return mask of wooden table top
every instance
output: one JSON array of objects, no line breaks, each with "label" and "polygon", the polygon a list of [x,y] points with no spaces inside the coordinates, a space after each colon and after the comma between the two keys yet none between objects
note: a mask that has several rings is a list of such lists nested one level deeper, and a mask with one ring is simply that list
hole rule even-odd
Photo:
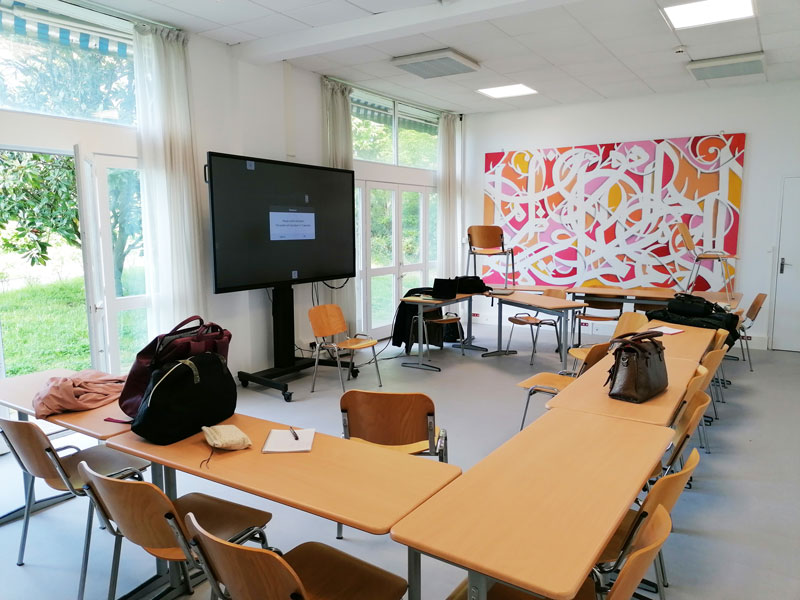
[{"label": "wooden table top", "polygon": [[581,308],[587,305],[582,301],[566,300],[554,297],[531,293],[521,292],[515,292],[509,295],[493,296],[496,299],[508,304],[529,306],[533,309],[560,310]]},{"label": "wooden table top", "polygon": [[401,298],[401,301],[412,304],[437,305],[445,305],[465,300],[477,294],[457,294],[455,298],[442,300],[429,297],[425,298],[418,296],[410,296]]},{"label": "wooden table top", "polygon": [[672,438],[672,430],[641,423],[568,410],[552,410],[538,419],[394,526],[390,534],[394,540],[428,554],[544,596],[558,600],[573,598]]},{"label": "wooden table top", "polygon": [[717,330],[689,326],[653,320],[639,330],[643,331],[663,326],[683,330],[679,334],[663,335],[658,338],[665,348],[665,356],[669,358],[681,358],[694,361],[699,363],[712,344]]},{"label": "wooden table top", "polygon": [[[592,296],[615,297],[627,297],[644,300],[662,300],[667,301],[673,298],[677,292],[669,288],[643,289],[632,289],[603,286],[579,286],[566,289],[568,293]],[[693,294],[704,298],[712,302],[730,305],[730,309],[736,309],[743,295],[739,292],[732,292],[730,302],[725,292],[693,292]]]},{"label": "wooden table top", "polygon": [[287,429],[286,425],[238,414],[223,422],[235,425],[249,436],[254,445],[250,449],[234,451],[216,450],[207,468],[201,468],[200,463],[209,456],[210,449],[201,433],[167,446],[151,444],[132,432],[112,437],[107,446],[213,481],[374,534],[387,534],[394,524],[460,475],[460,467],[316,432],[311,452],[262,454],[261,449],[271,428]]},{"label": "wooden table top", "polygon": [[[103,420],[108,417],[129,421],[129,417],[120,410],[118,403],[115,402],[92,410],[61,413],[47,417],[47,421],[99,440],[104,440],[130,430],[130,424],[107,422]],[[0,379],[0,404],[29,416],[34,417],[33,398],[44,387],[51,377],[68,377],[76,371],[65,369],[53,369],[34,373]]]},{"label": "wooden table top", "polygon": [[604,385],[613,362],[613,355],[609,354],[569,385],[561,392],[549,400],[546,405],[547,409],[562,408],[657,425],[662,426],[671,425],[680,407],[688,383],[695,373],[698,361],[666,357],[668,377],[668,387],[661,393],[641,404],[635,404],[614,399],[608,396],[608,387]]}]

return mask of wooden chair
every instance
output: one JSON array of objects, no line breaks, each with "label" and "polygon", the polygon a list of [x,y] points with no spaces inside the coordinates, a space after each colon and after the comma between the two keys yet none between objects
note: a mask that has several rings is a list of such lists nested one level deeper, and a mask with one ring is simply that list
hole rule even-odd
[{"label": "wooden chair", "polygon": [[[443,317],[423,318],[423,341],[428,354],[428,360],[430,360],[430,351],[428,329],[428,325],[431,324],[442,327],[445,327],[450,324],[456,324],[459,332],[459,345],[461,349],[462,356],[465,354],[464,349],[465,343],[464,332],[460,317],[457,313],[447,312]],[[415,332],[418,325],[418,315],[413,315],[411,322],[411,331]]]},{"label": "wooden chair", "polygon": [[[382,386],[377,357],[375,350],[376,340],[363,334],[356,334],[353,338],[347,337],[339,342],[335,342],[335,336],[342,334],[347,334],[347,325],[340,307],[334,304],[326,304],[312,307],[308,312],[309,319],[316,342],[316,353],[311,392],[314,390],[320,354],[323,350],[334,351],[343,392],[345,391],[344,381],[341,372],[340,351],[345,350],[350,352],[350,363],[348,371],[348,382],[351,378],[356,349],[372,348],[373,358],[380,388]],[[330,341],[325,340],[330,337]]]},{"label": "wooden chair", "polygon": [[[636,535],[617,578],[610,590],[602,584],[600,573],[592,571],[573,600],[596,600],[601,597],[607,600],[629,600],[632,596],[669,535],[671,528],[671,522],[667,509],[659,505],[646,518]],[[487,600],[531,600],[532,595],[500,583],[495,583],[488,592]],[[468,582],[465,580],[448,596],[447,600],[468,600]]]},{"label": "wooden chair", "polygon": [[194,514],[189,513],[185,519],[194,550],[216,594],[222,598],[221,584],[230,598],[237,600],[264,600],[268,598],[306,600],[400,600],[406,592],[407,582],[402,578],[324,544],[313,542],[303,543],[283,555],[268,550],[231,544],[206,531],[198,522]]},{"label": "wooden chair", "polygon": [[[733,294],[732,283],[730,280],[730,267],[728,260],[737,258],[737,256],[716,250],[707,250],[701,251],[697,248],[686,224],[680,221],[676,226],[687,250],[694,255],[694,260],[686,286],[687,291],[691,293],[694,289],[697,277],[699,274],[700,266],[703,261],[719,261],[723,270],[723,280],[727,299],[729,303]],[[715,231],[717,218],[718,205],[716,202],[713,210],[712,233],[712,238],[716,235]]]},{"label": "wooden chair", "polygon": [[508,275],[509,257],[511,262],[512,276],[515,285],[516,279],[513,248],[505,248],[503,228],[496,225],[474,225],[469,227],[467,233],[468,238],[467,275],[469,270],[470,255],[472,257],[473,267],[473,272],[477,277],[477,256],[500,256],[505,255],[506,259],[505,280],[505,288],[508,284]]},{"label": "wooden chair", "polygon": [[[721,365],[728,348],[726,344],[720,348],[707,352],[701,361],[701,365],[708,370],[708,374],[706,384],[703,389],[709,389],[712,400],[712,406],[714,415],[713,420],[719,420],[717,407],[716,406],[717,402],[724,402],[721,379],[716,375]],[[711,423],[711,417],[709,417],[707,422]],[[709,449],[706,446],[706,452],[709,453]]]},{"label": "wooden chair", "polygon": [[[651,514],[660,504],[669,514],[686,486],[699,462],[699,453],[694,448],[680,471],[672,473],[657,480],[648,493],[638,509],[630,509],[610,541],[602,552],[598,561],[598,565],[610,565],[616,562],[626,549],[627,541],[633,534],[643,510],[645,514]],[[662,600],[665,598],[664,589],[668,584],[663,554],[659,550],[655,564],[656,583],[652,584],[653,590],[658,592]]]},{"label": "wooden chair", "polygon": [[[670,446],[667,450],[667,457],[660,470],[653,473],[652,477],[655,478],[667,475],[674,470],[676,464],[682,467],[683,463],[683,454],[691,437],[701,424],[703,415],[711,402],[711,397],[700,389],[692,394],[684,410],[673,424],[674,434]],[[700,435],[703,431],[699,432],[702,447],[708,445],[704,435]]]},{"label": "wooden chair", "polygon": [[[634,332],[648,323],[647,317],[643,314],[636,312],[623,312],[620,316],[614,331],[610,339],[612,339],[622,334]],[[575,365],[584,360],[591,347],[589,346],[579,346],[570,348],[568,352],[575,360]]]},{"label": "wooden chair", "polygon": [[[577,337],[574,345],[581,346],[581,331],[583,322],[609,322],[618,321],[623,314],[624,307],[624,303],[620,301],[588,299],[582,300],[587,306],[574,313],[573,338]],[[604,311],[599,314],[586,312],[589,309]]]},{"label": "wooden chair", "polygon": [[[557,342],[557,350],[560,356],[563,351],[560,342],[561,339],[559,329],[558,319],[542,319],[538,318],[538,311],[532,315],[525,313],[519,313],[507,319],[512,325],[507,344],[506,352],[508,353],[515,325],[529,326],[532,340],[532,351],[529,364],[533,365],[538,339],[539,332],[541,326],[552,326],[555,330]],[[546,289],[543,293],[544,296],[553,297],[566,300],[567,296],[565,289]]]},{"label": "wooden chair", "polygon": [[579,372],[571,374],[540,372],[516,385],[527,390],[525,406],[521,423],[520,431],[523,429],[531,397],[534,393],[544,393],[553,396],[559,393],[575,380],[579,376],[598,362],[608,353],[610,342],[593,345],[589,350]]},{"label": "wooden chair", "polygon": [[[18,567],[23,565],[28,529],[32,507],[35,478],[42,478],[52,489],[68,492],[77,497],[86,496],[83,487],[85,480],[78,470],[78,464],[84,461],[92,465],[94,469],[109,476],[141,478],[141,473],[149,466],[150,462],[98,445],[82,450],[75,446],[53,447],[50,440],[34,422],[0,419],[0,433],[23,471],[32,476],[26,489],[26,502],[17,562]],[[93,520],[93,506],[89,501],[79,582],[78,600],[82,599],[84,594]],[[70,454],[63,454],[67,449],[74,451]]]},{"label": "wooden chair", "polygon": [[767,297],[765,293],[759,293],[754,299],[746,313],[739,313],[739,319],[738,328],[740,335],[739,341],[742,352],[742,360],[745,360],[745,346],[747,351],[746,359],[748,363],[751,373],[753,369],[748,340],[749,336],[748,331],[752,326],[762,307]]},{"label": "wooden chair", "polygon": [[267,548],[267,539],[263,529],[272,517],[270,513],[199,493],[190,493],[171,501],[163,491],[151,483],[107,478],[92,470],[84,461],[77,468],[86,482],[84,488],[98,508],[98,514],[115,540],[108,594],[109,600],[115,599],[122,541],[123,537],[136,544],[155,557],[178,565],[183,576],[184,593],[193,593],[189,567],[197,567],[188,545],[188,536],[183,524],[185,515],[192,511],[214,534],[238,544],[254,539]]}]

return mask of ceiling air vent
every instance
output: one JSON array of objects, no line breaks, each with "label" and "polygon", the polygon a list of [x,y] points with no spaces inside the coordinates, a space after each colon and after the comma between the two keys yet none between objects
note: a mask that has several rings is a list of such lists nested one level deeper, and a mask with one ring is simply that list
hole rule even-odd
[{"label": "ceiling air vent", "polygon": [[438,50],[402,56],[396,57],[391,60],[392,65],[425,79],[440,77],[477,71],[480,67],[478,63],[467,57],[451,49]]},{"label": "ceiling air vent", "polygon": [[760,52],[692,61],[687,64],[687,68],[697,80],[704,80],[758,74],[764,73],[764,54]]}]

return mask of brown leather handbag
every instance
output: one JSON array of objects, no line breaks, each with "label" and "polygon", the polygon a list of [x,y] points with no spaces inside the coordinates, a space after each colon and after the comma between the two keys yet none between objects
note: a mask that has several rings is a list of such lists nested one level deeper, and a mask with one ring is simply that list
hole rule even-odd
[{"label": "brown leather handbag", "polygon": [[668,379],[663,346],[656,338],[663,334],[658,331],[644,331],[646,332],[625,334],[615,338],[610,342],[614,357],[614,363],[610,370],[606,384],[610,384],[609,396],[616,399],[634,403],[645,402],[668,387]]}]

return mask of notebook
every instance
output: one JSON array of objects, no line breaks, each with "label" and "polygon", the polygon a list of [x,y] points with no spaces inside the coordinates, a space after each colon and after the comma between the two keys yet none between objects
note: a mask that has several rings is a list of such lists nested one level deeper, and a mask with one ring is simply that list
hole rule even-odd
[{"label": "notebook", "polygon": [[312,447],[315,433],[315,429],[294,429],[299,439],[295,439],[290,429],[271,429],[262,449],[262,453],[306,452],[310,451]]},{"label": "notebook", "polygon": [[455,279],[434,278],[433,290],[431,294],[433,299],[443,300],[454,299],[457,293],[457,283]]}]

